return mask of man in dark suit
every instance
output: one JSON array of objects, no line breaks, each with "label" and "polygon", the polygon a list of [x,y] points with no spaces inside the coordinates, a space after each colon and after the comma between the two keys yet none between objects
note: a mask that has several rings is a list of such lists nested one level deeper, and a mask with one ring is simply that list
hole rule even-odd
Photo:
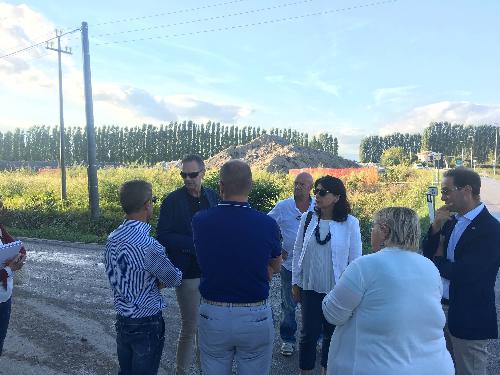
[{"label": "man in dark suit", "polygon": [[170,193],[162,203],[157,228],[157,239],[165,247],[169,257],[173,264],[182,271],[183,277],[181,285],[175,289],[181,317],[181,328],[178,340],[176,362],[176,375],[187,374],[191,366],[195,345],[195,339],[198,323],[200,297],[199,288],[201,272],[198,263],[194,247],[191,223],[193,216],[196,212],[216,206],[218,202],[218,196],[216,192],[201,185],[205,172],[204,160],[198,155],[189,155],[182,160],[181,175],[184,182],[184,186]]},{"label": "man in dark suit", "polygon": [[434,261],[443,279],[443,306],[447,316],[447,328],[454,358],[457,375],[486,375],[487,355],[486,347],[488,339],[498,338],[497,318],[494,287],[500,263],[500,224],[489,212],[480,199],[481,178],[476,172],[465,168],[456,168],[445,172],[441,188],[442,199],[446,205],[437,210],[435,219],[423,243],[424,255]]}]

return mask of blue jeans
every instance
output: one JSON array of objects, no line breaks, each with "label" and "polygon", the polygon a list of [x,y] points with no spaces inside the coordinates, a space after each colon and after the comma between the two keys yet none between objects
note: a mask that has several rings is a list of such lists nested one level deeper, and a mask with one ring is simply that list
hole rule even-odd
[{"label": "blue jeans", "polygon": [[119,365],[118,375],[155,375],[157,374],[165,340],[165,327],[163,318],[161,312],[153,316],[142,318],[129,318],[117,315],[116,327],[117,335],[117,350]]},{"label": "blue jeans", "polygon": [[281,310],[282,310],[280,326],[280,335],[283,342],[287,342],[293,344],[296,342],[295,334],[297,329],[296,312],[297,303],[293,300],[292,293],[292,272],[282,266],[280,271],[281,279]]},{"label": "blue jeans", "polygon": [[274,332],[271,309],[269,304],[252,307],[236,307],[216,306],[202,302],[200,308],[199,331],[199,343],[202,371],[204,375],[231,375],[233,358],[237,365],[237,374],[242,375],[265,375],[270,373],[273,346]]},{"label": "blue jeans", "polygon": [[[11,298],[8,298],[10,299],[5,302],[0,303],[0,356],[1,356],[3,348],[4,341],[6,336],[10,318],[11,310]],[[2,287],[1,284],[0,287]]]}]

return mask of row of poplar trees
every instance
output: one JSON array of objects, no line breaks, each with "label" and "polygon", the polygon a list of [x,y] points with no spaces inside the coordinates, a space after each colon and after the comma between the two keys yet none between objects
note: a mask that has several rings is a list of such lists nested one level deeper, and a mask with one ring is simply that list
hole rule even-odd
[{"label": "row of poplar trees", "polygon": [[408,155],[410,159],[417,153],[421,151],[428,151],[439,152],[450,157],[459,158],[463,155],[466,160],[469,156],[472,148],[473,158],[480,163],[484,163],[491,162],[494,157],[495,145],[495,134],[497,127],[490,125],[484,125],[476,126],[457,124],[452,124],[448,122],[432,122],[429,126],[425,128],[422,134],[408,134],[396,133],[386,136],[370,136],[363,139],[360,144],[359,154],[361,162],[380,162],[380,158],[385,149],[396,147],[402,148],[404,152]]},{"label": "row of poplar trees", "polygon": [[[242,127],[221,125],[220,123],[210,122],[203,124],[196,124],[189,120],[181,123],[175,122],[157,127],[149,125],[131,127],[103,126],[95,128],[96,138],[96,151],[98,163],[126,164],[131,163],[152,164],[163,161],[179,160],[186,154],[195,153],[207,158],[212,156],[230,146],[245,144],[266,133],[283,137],[292,144],[329,152],[338,157],[338,139],[327,133],[323,133],[310,139],[307,133],[289,129],[274,128],[265,130],[258,127],[246,126]],[[59,159],[59,127],[34,126],[28,129],[17,129],[0,134],[0,160],[17,161],[54,161]],[[65,155],[67,164],[80,164],[86,162],[87,152],[86,133],[85,128],[77,127],[65,128]]]}]

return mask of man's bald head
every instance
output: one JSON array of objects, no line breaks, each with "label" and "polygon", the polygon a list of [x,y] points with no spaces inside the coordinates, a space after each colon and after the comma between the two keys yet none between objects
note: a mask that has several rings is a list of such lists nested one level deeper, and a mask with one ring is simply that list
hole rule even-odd
[{"label": "man's bald head", "polygon": [[249,165],[241,160],[235,159],[227,162],[221,167],[220,174],[220,178],[222,190],[222,194],[224,195],[224,199],[229,196],[248,196],[252,187],[252,173]]},{"label": "man's bald head", "polygon": [[300,172],[296,177],[294,181],[294,197],[297,199],[304,199],[309,198],[310,194],[312,188],[314,183],[313,178],[310,173],[304,172]]}]

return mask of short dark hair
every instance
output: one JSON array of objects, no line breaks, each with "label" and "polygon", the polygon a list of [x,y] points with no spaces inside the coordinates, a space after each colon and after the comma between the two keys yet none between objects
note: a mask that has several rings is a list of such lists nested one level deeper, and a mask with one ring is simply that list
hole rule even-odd
[{"label": "short dark hair", "polygon": [[[346,189],[342,181],[338,178],[328,175],[320,178],[315,181],[314,186],[316,189],[319,184],[321,184],[323,188],[329,191],[335,195],[339,195],[339,200],[335,203],[333,211],[333,220],[338,222],[342,222],[347,220],[348,214],[352,213],[349,201],[347,200]],[[315,210],[320,213],[318,209]]]},{"label": "short dark hair", "polygon": [[182,161],[181,159],[181,164],[183,164],[189,162],[197,162],[200,168],[201,169],[205,169],[205,165],[203,160],[200,155],[195,154],[191,154],[183,157]]},{"label": "short dark hair", "polygon": [[463,167],[456,167],[458,168],[451,169],[445,172],[443,176],[446,177],[453,177],[454,186],[462,188],[468,185],[472,187],[472,193],[475,197],[480,195],[481,179],[478,173],[470,169]]},{"label": "short dark hair", "polygon": [[234,159],[224,163],[220,170],[220,179],[224,187],[224,193],[228,195],[248,194],[250,192],[252,185],[252,173],[250,167],[245,161]]},{"label": "short dark hair", "polygon": [[142,209],[147,201],[152,198],[152,186],[149,182],[142,180],[132,180],[126,182],[121,186],[119,196],[120,194],[120,202],[123,210],[126,214],[130,214],[138,212]]}]

